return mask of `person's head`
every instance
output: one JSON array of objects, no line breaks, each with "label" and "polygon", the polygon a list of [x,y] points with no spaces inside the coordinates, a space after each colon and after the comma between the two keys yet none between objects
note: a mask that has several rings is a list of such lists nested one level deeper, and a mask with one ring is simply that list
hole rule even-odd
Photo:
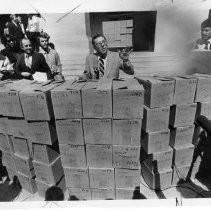
[{"label": "person's head", "polygon": [[22,23],[22,17],[20,16],[17,17],[19,23]]},{"label": "person's head", "polygon": [[207,40],[211,38],[211,20],[210,19],[206,19],[206,20],[202,22],[201,27],[201,37],[203,40]]},{"label": "person's head", "polygon": [[56,186],[53,186],[51,187],[46,190],[45,197],[45,201],[63,201],[64,199],[64,195],[63,191],[60,187]]},{"label": "person's head", "polygon": [[21,48],[26,54],[31,55],[33,52],[32,44],[30,40],[26,38],[23,38],[20,42],[20,46]]},{"label": "person's head", "polygon": [[43,49],[47,49],[49,45],[49,41],[50,37],[46,32],[42,32],[39,36],[38,38],[40,47]]},{"label": "person's head", "polygon": [[14,36],[10,35],[5,35],[4,40],[5,38],[5,43],[6,47],[8,47],[12,49],[14,48],[16,44],[16,40]]},{"label": "person's head", "polygon": [[11,14],[10,16],[10,20],[16,22],[17,24],[18,20],[18,16],[15,14]]},{"label": "person's head", "polygon": [[92,43],[93,47],[96,51],[98,54],[102,55],[106,54],[108,49],[106,37],[101,34],[98,34],[96,35],[92,38]]}]

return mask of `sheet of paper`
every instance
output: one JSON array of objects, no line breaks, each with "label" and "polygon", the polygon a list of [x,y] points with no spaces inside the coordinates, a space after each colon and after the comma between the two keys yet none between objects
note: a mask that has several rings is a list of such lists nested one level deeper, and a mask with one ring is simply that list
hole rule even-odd
[{"label": "sheet of paper", "polygon": [[33,75],[34,80],[39,81],[47,81],[48,79],[47,78],[47,74],[45,73],[39,72],[37,72],[34,74]]}]

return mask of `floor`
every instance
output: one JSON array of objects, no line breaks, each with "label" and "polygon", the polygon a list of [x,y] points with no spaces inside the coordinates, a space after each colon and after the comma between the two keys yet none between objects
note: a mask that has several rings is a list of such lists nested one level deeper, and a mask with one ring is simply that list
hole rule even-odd
[{"label": "floor", "polygon": [[[211,181],[209,180],[204,180],[206,179],[201,180],[191,177],[191,182],[184,182],[184,181],[178,184],[176,185],[178,186],[173,186],[162,191],[155,191],[150,189],[142,177],[141,176],[140,191],[142,195],[143,195],[148,199],[173,199],[177,198],[179,200],[185,198],[211,198]],[[5,193],[0,193],[0,201],[6,202],[7,201],[15,201],[19,202],[26,201],[44,201],[44,198],[41,197],[37,194],[39,193],[31,194],[23,189],[19,186],[13,183],[6,179],[6,177],[5,177],[0,185],[0,192],[4,192]],[[65,193],[65,200],[68,200],[69,196],[67,190]]]}]

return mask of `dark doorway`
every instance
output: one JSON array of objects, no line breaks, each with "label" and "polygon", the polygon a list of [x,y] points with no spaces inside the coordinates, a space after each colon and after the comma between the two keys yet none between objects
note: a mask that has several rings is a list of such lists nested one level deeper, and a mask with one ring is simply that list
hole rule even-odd
[{"label": "dark doorway", "polygon": [[[142,11],[140,12],[117,12],[89,13],[90,29],[90,36],[94,36],[96,34],[103,33],[108,40],[110,50],[132,45],[134,51],[154,51],[155,28],[156,24],[156,17],[157,11]],[[104,28],[106,24],[106,29]]]}]

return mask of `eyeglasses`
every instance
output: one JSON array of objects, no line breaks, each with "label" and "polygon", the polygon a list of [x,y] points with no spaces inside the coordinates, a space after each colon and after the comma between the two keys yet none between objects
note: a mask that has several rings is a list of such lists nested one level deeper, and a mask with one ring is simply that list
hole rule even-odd
[{"label": "eyeglasses", "polygon": [[99,46],[106,45],[107,45],[107,41],[104,40],[104,41],[96,43],[94,44],[99,47]]}]

